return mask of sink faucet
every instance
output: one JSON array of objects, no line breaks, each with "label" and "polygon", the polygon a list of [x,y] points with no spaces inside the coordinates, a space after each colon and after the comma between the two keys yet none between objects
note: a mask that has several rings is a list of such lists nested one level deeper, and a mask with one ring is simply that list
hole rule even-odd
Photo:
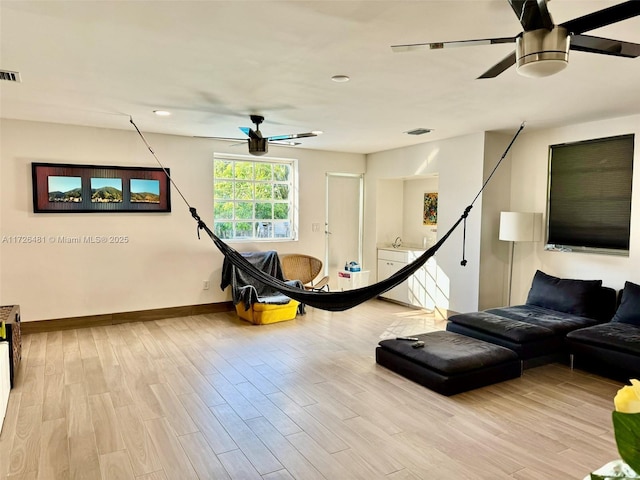
[{"label": "sink faucet", "polygon": [[401,247],[402,243],[402,241],[401,237],[398,236],[392,244],[393,249],[394,248],[398,248]]}]

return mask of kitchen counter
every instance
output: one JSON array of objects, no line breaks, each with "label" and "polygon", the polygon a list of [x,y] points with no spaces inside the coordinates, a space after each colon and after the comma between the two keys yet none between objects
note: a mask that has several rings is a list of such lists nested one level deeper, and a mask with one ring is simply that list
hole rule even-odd
[{"label": "kitchen counter", "polygon": [[381,245],[377,246],[377,250],[385,250],[405,252],[418,252],[422,253],[427,250],[421,246],[404,245],[396,248],[396,247],[385,245]]}]

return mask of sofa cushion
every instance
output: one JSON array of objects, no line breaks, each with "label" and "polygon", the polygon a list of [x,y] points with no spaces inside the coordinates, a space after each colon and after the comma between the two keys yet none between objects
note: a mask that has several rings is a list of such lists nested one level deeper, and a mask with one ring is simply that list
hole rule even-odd
[{"label": "sofa cushion", "polygon": [[608,322],[610,323],[601,324],[590,327],[577,330],[569,333],[566,338],[571,343],[589,344],[598,347],[634,354],[640,356],[640,326],[637,326],[620,322]]},{"label": "sofa cushion", "polygon": [[610,287],[602,286],[597,299],[597,314],[592,317],[602,322],[607,322],[611,320],[618,306],[618,292]]},{"label": "sofa cushion", "polygon": [[627,281],[622,292],[621,302],[612,320],[614,322],[620,322],[640,326],[640,285]]},{"label": "sofa cushion", "polygon": [[563,279],[548,275],[538,270],[535,275],[532,284],[526,303],[528,305],[534,305],[548,309],[590,318],[598,318],[598,301],[602,280],[587,280]]},{"label": "sofa cushion", "polygon": [[564,336],[570,331],[598,324],[596,320],[589,318],[540,307],[533,305],[516,305],[518,306],[496,308],[487,310],[487,312],[516,321],[527,323],[548,329],[555,335]]},{"label": "sofa cushion", "polygon": [[449,317],[449,322],[471,328],[518,343],[523,343],[530,342],[553,336],[553,332],[549,329],[529,322],[525,322],[508,318],[486,311],[480,311],[471,313],[459,314]]}]

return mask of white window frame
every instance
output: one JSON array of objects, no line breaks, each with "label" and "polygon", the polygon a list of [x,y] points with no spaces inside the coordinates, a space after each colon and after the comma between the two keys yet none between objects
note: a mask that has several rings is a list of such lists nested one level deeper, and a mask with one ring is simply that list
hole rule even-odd
[{"label": "white window frame", "polygon": [[[260,237],[256,236],[248,237],[220,237],[229,243],[238,242],[279,242],[298,241],[298,235],[299,190],[298,185],[298,160],[289,158],[265,157],[256,158],[255,156],[238,155],[222,153],[214,153],[212,179],[213,217],[214,215],[213,229],[216,233],[216,222],[235,222],[239,223],[250,222],[254,223],[260,221],[254,218],[250,220],[244,219],[215,219],[215,189],[214,184],[216,179],[215,174],[215,161],[220,160],[246,162],[257,164],[261,163],[282,164],[288,165],[290,169],[289,190],[289,235],[285,237]],[[238,201],[235,197],[235,186],[232,202]],[[282,182],[273,181],[274,185]],[[252,202],[258,201],[254,198]],[[244,199],[241,201],[248,201]]]}]

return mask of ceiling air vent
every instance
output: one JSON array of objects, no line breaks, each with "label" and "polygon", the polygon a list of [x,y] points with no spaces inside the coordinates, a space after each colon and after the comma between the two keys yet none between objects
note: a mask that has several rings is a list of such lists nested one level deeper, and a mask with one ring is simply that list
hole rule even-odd
[{"label": "ceiling air vent", "polygon": [[420,135],[425,134],[431,132],[431,129],[422,128],[419,128],[405,132],[406,134],[413,135]]},{"label": "ceiling air vent", "polygon": [[10,71],[6,70],[0,70],[0,80],[6,81],[17,82],[21,82],[20,76],[19,72]]}]

